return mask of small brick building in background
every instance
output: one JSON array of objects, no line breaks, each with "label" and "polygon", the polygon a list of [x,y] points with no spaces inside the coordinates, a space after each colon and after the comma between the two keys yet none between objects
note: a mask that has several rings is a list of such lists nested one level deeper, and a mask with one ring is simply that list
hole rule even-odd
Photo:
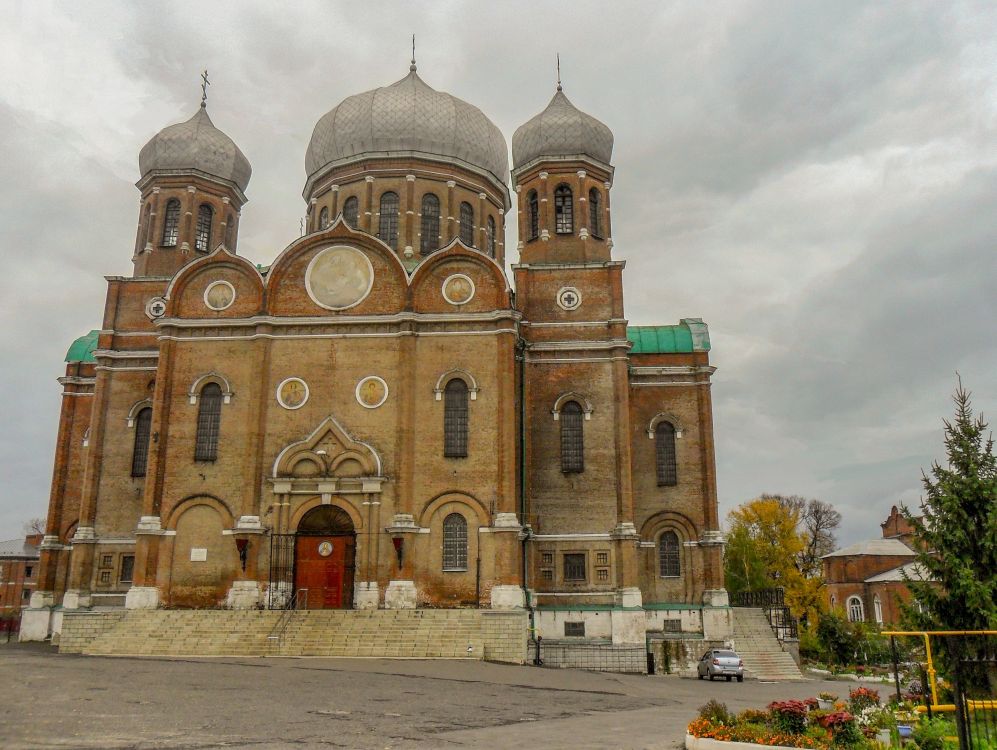
[{"label": "small brick building in background", "polygon": [[911,596],[905,577],[915,580],[925,580],[925,571],[914,561],[916,554],[913,544],[912,528],[894,505],[889,516],[881,525],[882,538],[862,541],[823,556],[824,575],[829,606],[833,609],[843,610],[849,621],[862,621],[886,625],[896,624],[901,616],[899,602],[910,602]]},{"label": "small brick building in background", "polygon": [[7,622],[19,620],[21,608],[28,606],[38,578],[39,549],[42,539],[42,534],[32,534],[24,538],[0,542],[0,622],[0,628],[7,628]]}]

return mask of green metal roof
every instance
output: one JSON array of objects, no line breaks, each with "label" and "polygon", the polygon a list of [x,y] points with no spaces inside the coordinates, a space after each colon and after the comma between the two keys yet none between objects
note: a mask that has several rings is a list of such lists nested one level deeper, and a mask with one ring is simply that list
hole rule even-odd
[{"label": "green metal roof", "polygon": [[99,330],[91,330],[89,333],[75,340],[67,352],[65,359],[66,362],[95,362],[94,353],[97,348]]},{"label": "green metal roof", "polygon": [[669,353],[690,353],[710,350],[708,326],[699,318],[682,319],[678,325],[650,326],[628,326],[627,337],[633,344],[630,354]]}]

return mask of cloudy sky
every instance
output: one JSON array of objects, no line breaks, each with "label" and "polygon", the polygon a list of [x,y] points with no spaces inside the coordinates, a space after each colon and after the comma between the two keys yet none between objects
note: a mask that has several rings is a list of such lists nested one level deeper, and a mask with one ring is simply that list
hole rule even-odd
[{"label": "cloudy sky", "polygon": [[298,233],[305,147],[317,118],[348,95],[391,83],[407,74],[410,33],[417,34],[419,70],[426,82],[481,107],[510,139],[515,128],[544,107],[554,91],[554,51],[560,50],[565,91],[575,104],[606,122],[615,131],[614,252],[626,261],[626,313],[633,324],[672,323],[683,317],[704,317],[711,331],[721,513],[764,491],[819,496],[843,511],[842,543],[876,534],[892,503],[918,501],[920,469],[942,455],[942,427],[958,371],[989,418],[997,416],[997,9],[993,2],[748,2],[738,3],[516,2],[376,3],[49,2],[0,0],[0,254],[2,428],[0,442],[0,539],[17,537],[24,521],[47,508],[65,350],[74,338],[101,324],[106,275],[128,275],[138,209],[138,150],[158,129],[193,115],[199,100],[199,72],[209,68],[211,118],[237,142],[254,165],[241,227],[240,250],[252,260],[268,264]]}]

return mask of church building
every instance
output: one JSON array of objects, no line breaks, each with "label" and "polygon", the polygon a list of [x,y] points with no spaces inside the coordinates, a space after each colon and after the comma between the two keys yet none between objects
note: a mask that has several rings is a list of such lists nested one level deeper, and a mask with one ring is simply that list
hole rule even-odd
[{"label": "church building", "polygon": [[[613,134],[605,124],[575,107],[559,86],[547,106],[513,133],[511,172],[506,138],[479,108],[424,83],[413,61],[407,76],[390,85],[347,97],[317,121],[305,157],[305,232],[260,266],[239,255],[239,229],[251,174],[250,161],[209,116],[205,99],[190,119],[159,131],[139,152],[137,228],[129,276],[109,276],[103,320],[68,350],[49,508],[37,584],[22,626],[22,639],[44,638],[59,630],[63,612],[90,609],[521,609],[543,638],[582,637],[643,644],[646,632],[681,630],[723,639],[730,629],[718,517],[707,326],[698,317],[656,326],[629,326],[624,309],[623,257],[612,241]],[[518,247],[506,246],[507,220],[518,222]]]}]

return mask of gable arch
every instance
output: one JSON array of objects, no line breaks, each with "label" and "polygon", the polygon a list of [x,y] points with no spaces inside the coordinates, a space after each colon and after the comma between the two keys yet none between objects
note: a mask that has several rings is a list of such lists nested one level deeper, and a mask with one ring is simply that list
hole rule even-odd
[{"label": "gable arch", "polygon": [[187,496],[174,505],[165,519],[164,530],[176,531],[178,521],[187,510],[200,505],[206,505],[218,512],[222,520],[223,527],[232,528],[235,524],[235,518],[228,505],[221,499],[211,494],[200,494]]},{"label": "gable arch", "polygon": [[501,286],[502,291],[511,292],[511,287],[503,269],[494,258],[490,257],[486,252],[464,245],[459,238],[455,238],[444,248],[424,257],[411,275],[410,283],[413,288],[420,283],[422,278],[440,265],[452,262],[456,259],[464,258],[487,269]]},{"label": "gable arch", "polygon": [[218,266],[231,268],[243,273],[252,280],[258,292],[262,296],[264,288],[264,279],[258,268],[247,259],[231,252],[223,244],[219,244],[211,253],[200,257],[182,267],[171,280],[164,297],[168,303],[168,311],[169,315],[174,315],[177,302],[194,278],[211,266]]},{"label": "gable arch", "polygon": [[[354,461],[360,464],[364,472],[363,476],[378,477],[382,476],[382,464],[380,455],[369,444],[355,439],[347,433],[334,417],[330,415],[321,421],[317,427],[305,439],[287,444],[276,456],[272,470],[272,477],[295,477],[295,468],[303,461],[312,461],[320,471],[314,476],[330,476],[348,461]],[[329,437],[343,449],[332,456],[320,446]]]},{"label": "gable arch", "polygon": [[590,420],[593,409],[592,405],[588,398],[582,394],[574,391],[569,391],[559,395],[554,404],[551,412],[555,421],[559,421],[560,413],[566,403],[571,401],[575,401],[581,406],[585,421]]},{"label": "gable arch", "polygon": [[223,403],[229,404],[234,393],[228,380],[225,376],[215,371],[199,375],[192,383],[188,392],[189,404],[197,404],[201,392],[204,386],[210,383],[215,383],[222,389]]},{"label": "gable arch", "polygon": [[463,381],[467,387],[472,401],[476,400],[479,389],[477,381],[467,370],[460,368],[454,368],[443,373],[439,377],[433,390],[436,401],[441,401],[444,389],[447,383],[455,378]]}]

